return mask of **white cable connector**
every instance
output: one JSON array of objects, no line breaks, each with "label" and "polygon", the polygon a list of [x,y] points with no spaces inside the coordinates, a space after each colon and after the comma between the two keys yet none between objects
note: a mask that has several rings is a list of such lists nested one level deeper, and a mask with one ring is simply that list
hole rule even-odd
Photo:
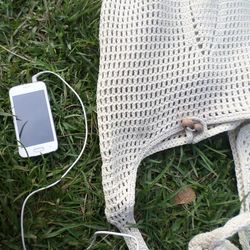
[{"label": "white cable connector", "polygon": [[105,234],[106,235],[111,235],[125,237],[129,237],[134,239],[136,243],[136,250],[139,250],[139,244],[138,239],[134,236],[127,234],[119,233],[108,231],[98,231],[94,233],[94,237],[90,245],[86,250],[90,250],[91,248],[94,244],[96,240],[97,235]]},{"label": "white cable connector", "polygon": [[[42,71],[32,77],[32,83],[36,83],[39,76],[43,74],[51,74],[56,76],[73,92],[79,101],[84,115],[85,127],[85,137],[83,145],[81,150],[77,158],[61,177],[56,181],[49,185],[35,190],[28,195],[25,199],[22,205],[20,222],[21,224],[21,236],[23,249],[26,250],[26,247],[24,233],[24,212],[26,204],[30,197],[39,192],[50,188],[53,187],[59,183],[70,171],[76,164],[79,160],[83,154],[86,147],[88,135],[87,117],[85,108],[83,103],[80,97],[76,91],[59,75],[58,74],[51,71]],[[139,250],[139,243],[136,237],[133,236],[128,234],[119,233],[108,231],[98,231],[94,233],[94,237],[91,244],[90,245],[86,250],[88,250],[93,246],[96,239],[97,235],[102,234],[112,235],[117,236],[129,237],[134,239],[136,243],[136,249]]]}]

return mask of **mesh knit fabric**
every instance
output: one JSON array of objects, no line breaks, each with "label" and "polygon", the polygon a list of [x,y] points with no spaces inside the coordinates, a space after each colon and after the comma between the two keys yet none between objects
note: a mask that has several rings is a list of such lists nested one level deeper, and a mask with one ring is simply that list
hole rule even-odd
[{"label": "mesh knit fabric", "polygon": [[[162,150],[189,143],[194,143],[222,132],[236,129],[243,121],[250,118],[250,0],[103,0],[101,13],[100,34],[100,68],[97,95],[97,108],[101,151],[103,163],[102,170],[103,184],[106,206],[105,210],[108,221],[118,227],[120,231],[137,237],[140,242],[140,249],[148,249],[139,231],[134,228],[129,228],[129,224],[135,223],[134,214],[136,174],[140,163],[145,157]],[[198,132],[186,130],[181,126],[181,120],[187,117],[192,118],[203,125],[203,132]],[[136,249],[132,239],[125,238],[129,249]],[[243,191],[239,186],[242,199],[250,187]],[[236,140],[232,139],[233,145]]]}]

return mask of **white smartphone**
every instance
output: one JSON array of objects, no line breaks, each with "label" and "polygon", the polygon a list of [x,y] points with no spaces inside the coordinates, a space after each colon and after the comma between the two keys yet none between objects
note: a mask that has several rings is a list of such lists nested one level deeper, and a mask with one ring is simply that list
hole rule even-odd
[{"label": "white smartphone", "polygon": [[44,82],[35,82],[37,83],[32,83],[20,85],[14,87],[9,90],[9,93],[16,135],[18,146],[19,153],[21,157],[31,157],[36,156],[54,151],[58,149],[58,143],[54,124],[47,91],[46,86]]}]

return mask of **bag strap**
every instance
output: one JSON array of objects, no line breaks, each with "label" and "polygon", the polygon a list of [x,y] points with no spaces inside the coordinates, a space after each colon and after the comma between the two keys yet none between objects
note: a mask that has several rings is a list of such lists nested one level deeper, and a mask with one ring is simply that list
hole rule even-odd
[{"label": "bag strap", "polygon": [[227,240],[229,238],[235,234],[243,231],[250,227],[250,213],[243,213],[231,219],[222,227],[216,229],[210,232],[200,234],[196,236],[190,241],[189,246],[189,250],[237,250],[239,249]]},{"label": "bag strap", "polygon": [[189,250],[237,250],[238,248],[227,240],[229,238],[238,232],[241,245],[243,250],[250,250],[250,182],[250,124],[244,124],[236,129],[229,132],[230,145],[231,145],[234,160],[238,191],[241,203],[241,210],[239,215],[229,220],[224,226],[207,233],[203,233],[196,236],[190,241],[189,246]]},{"label": "bag strap", "polygon": [[[235,170],[237,181],[237,185],[239,196],[241,203],[241,213],[250,212],[250,123],[245,123],[237,129],[229,132],[229,137],[233,155],[234,158]],[[250,250],[250,226],[249,228],[239,233],[239,237],[243,250]]]}]

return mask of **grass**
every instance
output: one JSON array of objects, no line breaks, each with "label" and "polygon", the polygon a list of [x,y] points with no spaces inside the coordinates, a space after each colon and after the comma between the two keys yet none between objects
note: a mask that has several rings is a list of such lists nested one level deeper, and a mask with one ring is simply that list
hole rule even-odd
[{"label": "grass", "polygon": [[[56,180],[74,160],[78,154],[84,138],[83,122],[79,105],[75,97],[56,78],[49,76],[43,78],[48,85],[59,142],[59,151],[45,156],[23,160],[18,156],[9,104],[8,92],[9,88],[21,83],[30,82],[32,75],[42,70],[52,70],[61,74],[80,94],[86,106],[90,133],[86,151],[80,162],[62,182],[54,188],[34,196],[27,204],[25,219],[26,238],[29,249],[85,249],[91,241],[93,233],[97,230],[117,230],[106,222],[104,211],[104,199],[101,182],[101,159],[99,149],[95,99],[97,82],[99,53],[98,44],[98,33],[100,9],[100,0],[55,0],[7,1],[0,0],[0,249],[21,249],[19,217],[21,205],[26,195],[36,188],[41,187]],[[189,145],[161,152],[149,157],[142,162],[138,174],[136,194],[136,215],[138,226],[142,231],[150,249],[187,249],[188,242],[195,234],[216,228],[226,222],[228,218],[238,213],[240,205],[238,199],[232,157],[227,138],[224,133],[196,145]],[[191,186],[197,194],[197,200],[191,205],[173,205],[173,195],[186,186]],[[98,238],[97,245],[92,249],[127,249],[122,239],[109,236]]]}]

